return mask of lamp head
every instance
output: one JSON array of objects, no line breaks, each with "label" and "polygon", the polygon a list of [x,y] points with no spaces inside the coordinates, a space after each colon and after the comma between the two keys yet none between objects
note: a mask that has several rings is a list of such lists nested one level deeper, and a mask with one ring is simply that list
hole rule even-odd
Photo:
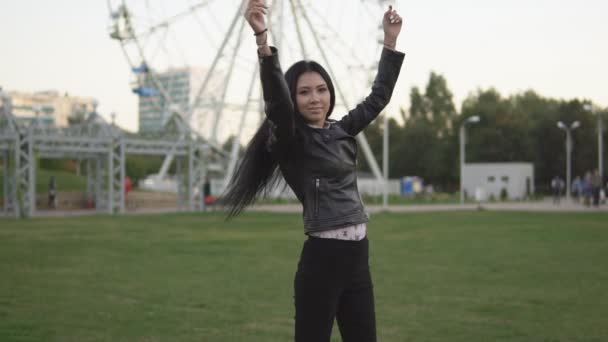
[{"label": "lamp head", "polygon": [[580,122],[577,120],[578,121],[574,121],[571,125],[571,129],[574,129],[579,127],[580,126]]},{"label": "lamp head", "polygon": [[475,123],[480,121],[480,116],[476,115],[475,115],[473,116],[472,116],[468,118],[467,118],[466,122]]},{"label": "lamp head", "polygon": [[557,123],[557,127],[561,129],[566,129],[566,126],[562,121],[558,121]]}]

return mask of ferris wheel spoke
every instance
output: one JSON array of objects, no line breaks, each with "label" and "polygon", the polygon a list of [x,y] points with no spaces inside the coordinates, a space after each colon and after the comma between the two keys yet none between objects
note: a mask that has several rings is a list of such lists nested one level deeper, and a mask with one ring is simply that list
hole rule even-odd
[{"label": "ferris wheel spoke", "polygon": [[180,42],[177,38],[176,33],[172,31],[171,30],[169,34],[174,42],[175,47],[180,56],[182,61],[181,65],[188,65],[189,63],[188,58],[187,60],[186,54]]},{"label": "ferris wheel spoke", "polygon": [[164,53],[164,57],[167,64],[167,67],[170,67],[172,64],[172,55],[170,51],[167,43],[168,41],[167,37],[169,36],[169,31],[167,30],[164,35],[163,35],[159,45],[160,46],[163,53]]},{"label": "ferris wheel spoke", "polygon": [[229,180],[231,179],[238,160],[238,152],[240,144],[240,140],[242,135],[249,107],[252,101],[253,90],[254,90],[259,73],[259,68],[256,62],[256,66],[251,78],[246,98],[245,106],[243,108],[239,122],[238,130],[232,143],[231,154],[229,164],[224,179],[224,187],[228,185]]},{"label": "ferris wheel spoke", "polygon": [[176,14],[166,19],[151,25],[144,30],[136,34],[139,36],[146,36],[153,33],[157,30],[161,28],[167,27],[179,20],[189,15],[193,12],[197,11],[203,8],[209,4],[213,0],[205,0],[199,2],[196,4],[192,5],[188,8],[183,11]]},{"label": "ferris wheel spoke", "polygon": [[297,5],[295,2],[298,0],[289,0],[291,7],[293,18],[293,20],[300,45],[302,55],[304,59],[308,59],[308,55],[302,34],[299,19],[298,10],[303,12],[303,9],[299,1],[298,1]]},{"label": "ferris wheel spoke", "polygon": [[[135,42],[138,46],[141,46],[142,51],[150,51],[141,57],[145,59],[149,62],[153,62],[156,58],[161,50],[163,50],[161,36],[153,37],[145,37],[142,39],[136,37]],[[166,31],[163,33],[166,34]],[[152,65],[154,64],[149,64]]]},{"label": "ferris wheel spoke", "polygon": [[274,32],[283,32],[284,24],[284,1],[277,1],[272,3],[272,11],[274,12],[278,11],[280,13],[277,15],[269,16],[270,20],[269,24],[271,29],[271,34],[275,43],[275,44],[279,51],[283,50],[282,49],[283,35],[281,34],[275,35]]},{"label": "ferris wheel spoke", "polygon": [[[326,30],[328,30],[331,34],[333,39],[335,39],[347,52],[347,56],[355,58],[358,63],[363,64],[365,63],[360,59],[359,54],[355,50],[352,45],[349,45],[345,40],[341,38],[340,34],[334,29],[331,26],[327,20],[318,12],[314,6],[311,8],[317,18],[320,18],[324,25]],[[332,46],[332,44],[328,44],[328,46]]]},{"label": "ferris wheel spoke", "polygon": [[[217,27],[223,27],[222,23],[217,19],[221,17],[221,15],[217,15],[214,11],[214,7],[213,6],[209,6],[208,9],[209,17],[213,20],[213,24]],[[241,1],[239,0],[240,3],[239,4],[238,7],[241,8],[241,6],[244,6],[244,3],[241,3]],[[221,1],[225,1],[227,0],[223,0]]]},{"label": "ferris wheel spoke", "polygon": [[[240,46],[241,46],[242,36],[245,26],[245,20],[241,20],[240,27],[237,36],[237,40],[236,47],[234,48],[227,74],[224,81],[224,85],[221,96],[221,104],[223,104],[226,98],[227,91],[229,86],[232,74],[234,70],[234,66]],[[211,140],[217,142],[217,131],[219,124],[221,113],[222,115],[223,106],[219,106],[214,119],[212,134]]]},{"label": "ferris wheel spoke", "polygon": [[211,37],[215,37],[215,35],[212,35],[207,28],[206,24],[205,26],[205,21],[201,19],[200,15],[199,17],[199,12],[193,12],[192,15],[195,20],[201,28],[204,34],[203,35],[207,40],[210,44],[210,46],[218,46],[217,41]]},{"label": "ferris wheel spoke", "polygon": [[221,46],[217,53],[211,66],[207,73],[203,82],[193,101],[190,109],[187,114],[187,120],[189,120],[193,113],[193,109],[197,107],[202,95],[206,88],[217,66],[219,60],[222,55],[225,48],[237,22],[241,15],[242,6],[244,2],[237,10],[228,29]]}]

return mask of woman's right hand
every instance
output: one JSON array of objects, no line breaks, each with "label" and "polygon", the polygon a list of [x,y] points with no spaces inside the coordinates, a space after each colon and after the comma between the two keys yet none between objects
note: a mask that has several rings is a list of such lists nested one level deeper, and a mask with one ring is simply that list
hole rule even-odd
[{"label": "woman's right hand", "polygon": [[249,0],[247,6],[244,16],[247,21],[255,33],[259,33],[266,29],[266,22],[265,17],[267,13],[268,7],[266,4],[266,0]]}]

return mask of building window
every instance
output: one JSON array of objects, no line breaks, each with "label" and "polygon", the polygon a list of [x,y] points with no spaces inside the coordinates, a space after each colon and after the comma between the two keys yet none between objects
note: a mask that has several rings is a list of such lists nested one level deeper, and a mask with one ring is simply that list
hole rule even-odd
[{"label": "building window", "polygon": [[502,176],[501,179],[504,183],[508,183],[509,181],[509,177],[507,176]]},{"label": "building window", "polygon": [[489,176],[487,179],[489,183],[493,183],[495,181],[495,177],[493,176]]}]

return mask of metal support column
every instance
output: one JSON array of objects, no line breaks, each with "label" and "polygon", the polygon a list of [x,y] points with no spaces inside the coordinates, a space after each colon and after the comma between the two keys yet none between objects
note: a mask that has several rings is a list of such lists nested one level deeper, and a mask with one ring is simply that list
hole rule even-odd
[{"label": "metal support column", "polygon": [[[188,184],[187,188],[188,198],[188,207],[190,211],[199,210],[205,210],[204,194],[202,193],[204,181],[207,171],[206,157],[208,153],[206,146],[201,145],[199,142],[192,142],[189,147],[188,166]],[[196,194],[199,193],[198,204],[196,201]]]},{"label": "metal support column", "polygon": [[597,123],[598,129],[598,168],[599,174],[603,185],[604,179],[604,175],[603,148],[603,126],[602,113],[598,111],[597,117],[598,115],[598,125]]},{"label": "metal support column", "polygon": [[14,209],[15,218],[21,218],[22,207],[19,194],[20,188],[20,184],[19,173],[21,164],[20,161],[20,149],[21,135],[17,134],[13,145],[14,151],[14,165],[12,177],[12,198]]},{"label": "metal support column", "polygon": [[11,157],[10,148],[14,147],[9,144],[8,149],[2,152],[3,164],[3,198],[4,202],[2,206],[4,213],[8,216],[12,211],[14,218],[19,218],[19,209],[17,197],[16,175],[17,173],[16,163],[11,161]]},{"label": "metal support column", "polygon": [[108,214],[113,214],[114,202],[114,185],[113,187],[114,179],[113,173],[114,165],[114,160],[113,156],[112,145],[108,152],[104,157],[105,160],[106,158],[107,166],[104,176],[106,179],[106,192],[107,190],[106,196],[107,206],[105,209]]},{"label": "metal support column", "polygon": [[85,160],[86,166],[86,175],[87,179],[86,188],[86,193],[87,207],[92,203],[96,203],[96,190],[95,183],[96,185],[95,171],[94,167],[95,159],[89,158]]},{"label": "metal support column", "polygon": [[195,189],[194,187],[196,183],[196,173],[195,164],[196,166],[195,160],[197,156],[197,152],[193,143],[189,144],[188,163],[187,177],[188,175],[186,191],[188,199],[188,203],[187,210],[191,211],[195,209]]},{"label": "metal support column", "polygon": [[110,206],[109,213],[112,214],[125,212],[125,159],[124,142],[122,138],[113,138],[110,151],[109,159],[110,163],[109,172],[109,192]]},{"label": "metal support column", "polygon": [[32,217],[35,213],[35,195],[36,197],[35,186],[36,182],[35,177],[35,171],[36,165],[33,150],[33,135],[31,129],[27,134],[20,137],[18,147],[18,152],[19,166],[17,174],[18,191],[20,195],[20,199],[21,215],[28,217]]},{"label": "metal support column", "polygon": [[102,212],[106,210],[107,206],[107,202],[106,187],[104,186],[106,164],[107,162],[104,154],[99,154],[95,160],[95,183],[96,191],[95,189],[96,199],[96,207],[97,211]]},{"label": "metal support column", "polygon": [[187,191],[184,186],[185,184],[184,169],[183,165],[184,161],[184,157],[175,157],[176,167],[176,173],[175,177],[176,183],[176,190],[177,194],[176,203],[178,210],[181,211],[185,209],[185,199]]},{"label": "metal support column", "polygon": [[200,157],[201,169],[202,170],[201,174],[201,178],[199,186],[201,192],[200,205],[200,210],[206,210],[206,204],[203,191],[204,189],[204,185],[205,181],[208,177],[209,165],[208,161],[210,160],[210,146],[206,144],[204,145],[199,145],[202,153]]},{"label": "metal support column", "polygon": [[3,197],[2,195],[3,200],[2,207],[5,214],[8,214],[9,202],[9,178],[8,151],[2,151],[2,155],[3,177]]}]

